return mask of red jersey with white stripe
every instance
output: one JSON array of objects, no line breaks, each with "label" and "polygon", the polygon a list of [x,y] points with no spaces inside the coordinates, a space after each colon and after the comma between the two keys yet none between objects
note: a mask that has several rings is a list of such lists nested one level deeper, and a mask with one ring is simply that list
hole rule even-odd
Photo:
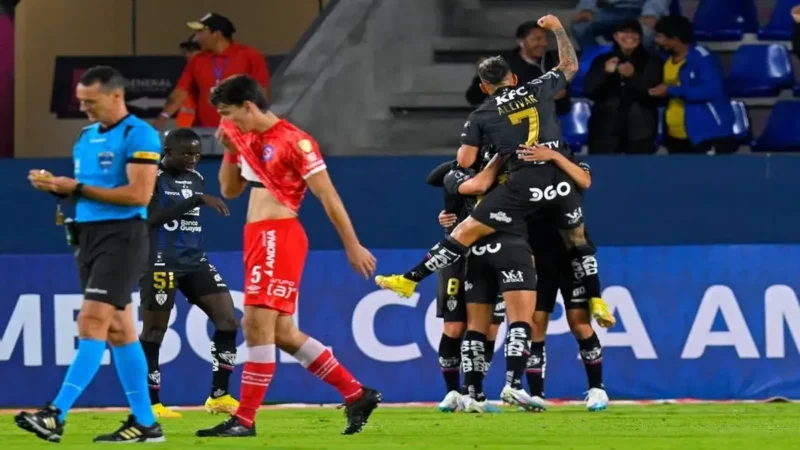
[{"label": "red jersey with white stripe", "polygon": [[282,118],[268,130],[262,133],[243,133],[231,122],[223,119],[220,125],[219,132],[224,134],[235,147],[238,152],[242,175],[246,180],[263,184],[277,201],[297,214],[307,189],[306,179],[327,168],[319,149],[317,142],[308,134]]}]

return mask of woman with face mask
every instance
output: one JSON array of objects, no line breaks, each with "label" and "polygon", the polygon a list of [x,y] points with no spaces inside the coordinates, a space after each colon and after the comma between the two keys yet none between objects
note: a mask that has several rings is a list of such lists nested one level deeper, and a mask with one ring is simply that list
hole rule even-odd
[{"label": "woman with face mask", "polygon": [[595,59],[587,75],[585,89],[587,97],[594,101],[591,118],[589,122],[589,152],[594,154],[605,153],[649,154],[655,151],[655,140],[658,128],[658,112],[659,100],[650,96],[647,90],[662,83],[662,62],[657,56],[648,52],[642,45],[642,26],[637,20],[631,20],[621,23],[614,35],[614,43],[612,51]]}]

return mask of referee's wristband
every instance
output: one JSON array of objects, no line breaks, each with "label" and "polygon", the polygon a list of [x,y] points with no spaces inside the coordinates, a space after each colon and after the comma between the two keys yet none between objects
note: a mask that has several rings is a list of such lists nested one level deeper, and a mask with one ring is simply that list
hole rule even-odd
[{"label": "referee's wristband", "polygon": [[83,192],[84,184],[82,183],[78,183],[75,188],[72,195],[76,198],[79,198],[83,196]]},{"label": "referee's wristband", "polygon": [[171,117],[171,115],[165,111],[163,111],[158,115],[161,117],[165,119],[170,119]]}]

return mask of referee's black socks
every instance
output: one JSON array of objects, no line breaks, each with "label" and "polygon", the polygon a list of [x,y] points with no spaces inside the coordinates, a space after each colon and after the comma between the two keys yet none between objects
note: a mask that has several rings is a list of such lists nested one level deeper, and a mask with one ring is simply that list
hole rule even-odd
[{"label": "referee's black socks", "polygon": [[411,270],[403,275],[406,278],[415,282],[419,282],[435,272],[453,264],[467,254],[469,247],[464,246],[451,237],[447,236],[433,247],[426,255],[424,259]]},{"label": "referee's black socks", "polygon": [[595,256],[596,252],[596,248],[591,245],[580,245],[571,250],[572,261],[572,265],[576,281],[583,285],[586,290],[586,295],[589,299],[601,297],[601,287],[598,268],[598,263]]}]

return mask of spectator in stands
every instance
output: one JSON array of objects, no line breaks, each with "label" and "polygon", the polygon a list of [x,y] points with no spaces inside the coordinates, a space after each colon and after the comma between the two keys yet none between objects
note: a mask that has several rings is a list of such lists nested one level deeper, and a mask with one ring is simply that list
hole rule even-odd
[{"label": "spectator in stands", "polygon": [[662,61],[656,56],[648,52],[642,45],[642,26],[635,18],[621,23],[614,34],[614,46],[612,51],[595,58],[585,80],[585,91],[588,98],[593,100],[592,113],[589,123],[589,153],[613,153],[646,154],[655,152],[655,140],[658,130],[658,112],[659,100],[649,96],[649,89],[662,83]]},{"label": "spectator in stands", "polygon": [[791,12],[794,22],[793,28],[792,43],[793,52],[800,58],[800,3],[793,8]]},{"label": "spectator in stands", "polygon": [[609,40],[616,27],[623,21],[634,19],[640,20],[643,25],[643,42],[645,47],[649,49],[653,48],[654,27],[659,19],[668,14],[671,0],[581,0],[578,5],[577,13],[573,19],[571,30],[581,49],[597,44],[597,37],[603,37]]},{"label": "spectator in stands", "polygon": [[269,94],[269,73],[264,55],[256,49],[233,41],[233,35],[237,29],[228,18],[214,13],[208,13],[201,20],[186,23],[195,33],[194,39],[200,45],[201,51],[189,60],[179,80],[176,88],[171,94],[164,109],[154,124],[160,129],[165,122],[176,113],[189,95],[196,94],[197,106],[195,127],[215,127],[219,125],[220,117],[216,109],[209,102],[210,91],[222,80],[234,75],[245,74],[257,80]]},{"label": "spectator in stands", "polygon": [[[194,94],[189,94],[177,114],[176,119],[176,128],[191,128],[194,126],[196,117],[196,98]],[[200,52],[200,46],[194,39],[193,35],[179,45],[182,54],[185,58],[187,62],[196,54]]]},{"label": "spectator in stands", "polygon": [[[516,35],[518,47],[502,55],[509,64],[513,73],[517,75],[519,84],[523,84],[541,76],[559,64],[559,58],[557,52],[547,52],[548,43],[546,30],[540,27],[536,21],[528,21],[519,25],[516,31]],[[480,88],[480,80],[476,74],[466,93],[466,99],[473,107],[480,104],[488,97]],[[571,102],[565,89],[556,95],[556,108],[559,115],[567,114],[571,107]]]},{"label": "spectator in stands", "polygon": [[656,43],[668,51],[670,56],[664,66],[663,73],[664,83],[649,90],[650,95],[657,98],[667,98],[668,102],[665,115],[666,126],[664,144],[670,153],[734,153],[740,144],[734,135],[733,128],[735,119],[730,100],[725,90],[722,69],[716,57],[703,47],[693,45],[692,23],[686,17],[670,16],[660,20],[656,26]]}]

